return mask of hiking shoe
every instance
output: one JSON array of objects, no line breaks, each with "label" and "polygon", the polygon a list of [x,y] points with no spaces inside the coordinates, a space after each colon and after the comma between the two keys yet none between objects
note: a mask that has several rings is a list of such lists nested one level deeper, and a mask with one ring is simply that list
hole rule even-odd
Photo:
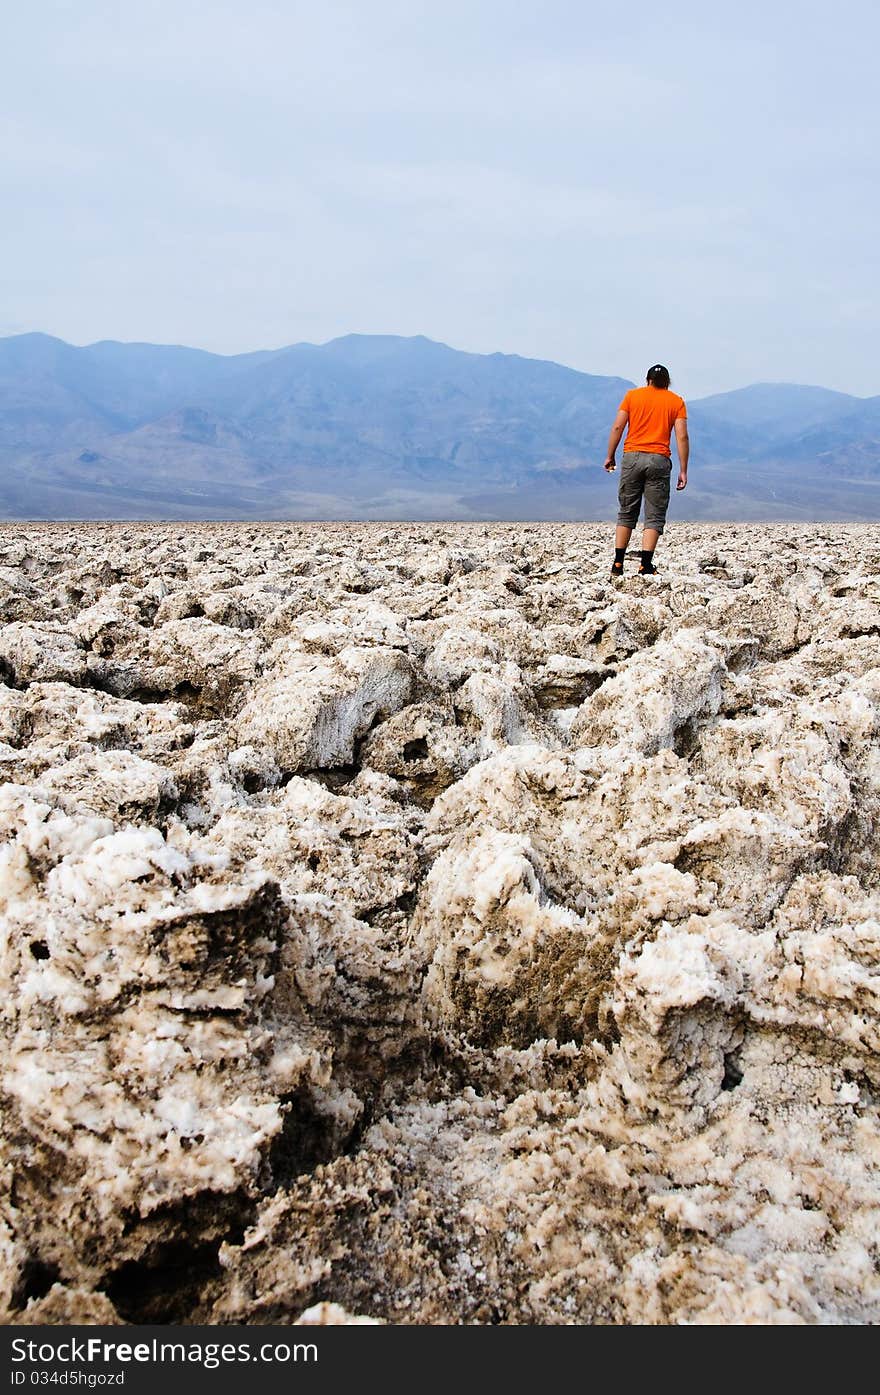
[{"label": "hiking shoe", "polygon": [[613,579],[622,578],[624,571],[624,567],[622,562],[613,561],[610,576]]},{"label": "hiking shoe", "polygon": [[652,575],[656,574],[657,570],[652,563],[648,565],[640,565],[638,572],[639,575]]}]

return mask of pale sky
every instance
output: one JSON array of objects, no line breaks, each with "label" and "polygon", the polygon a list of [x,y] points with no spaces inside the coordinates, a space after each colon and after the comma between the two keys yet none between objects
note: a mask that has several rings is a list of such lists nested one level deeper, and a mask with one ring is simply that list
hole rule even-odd
[{"label": "pale sky", "polygon": [[0,336],[37,329],[79,344],[105,339],[182,343],[229,353],[360,333],[423,334],[467,350],[511,352],[641,381],[649,364],[662,360],[687,398],[767,380],[814,383],[865,395],[880,394],[880,176],[877,64],[880,10],[875,1],[740,0],[734,5],[566,0],[192,0],[8,0],[0,49]]}]

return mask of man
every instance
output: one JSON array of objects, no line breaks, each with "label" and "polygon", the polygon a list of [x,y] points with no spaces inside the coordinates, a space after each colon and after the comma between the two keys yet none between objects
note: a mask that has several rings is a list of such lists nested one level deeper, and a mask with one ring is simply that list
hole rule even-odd
[{"label": "man", "polygon": [[674,428],[679,461],[678,492],[686,488],[689,447],[686,405],[682,398],[669,390],[670,376],[664,365],[656,364],[648,370],[645,387],[629,390],[623,398],[610,434],[605,470],[610,473],[616,470],[616,449],[628,424],[618,493],[619,507],[615,539],[615,557],[611,571],[611,578],[622,577],[626,549],[644,498],[644,515],[640,575],[654,575],[653,555],[659,536],[663,533],[670,494],[671,459],[670,440]]}]

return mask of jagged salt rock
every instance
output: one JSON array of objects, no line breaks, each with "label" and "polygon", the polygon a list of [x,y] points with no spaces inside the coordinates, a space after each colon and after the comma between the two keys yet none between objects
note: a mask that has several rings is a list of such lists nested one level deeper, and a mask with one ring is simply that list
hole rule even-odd
[{"label": "jagged salt rock", "polygon": [[236,720],[236,732],[241,742],[268,747],[283,770],[290,771],[346,765],[352,761],[356,739],[364,735],[376,718],[390,715],[405,705],[412,690],[412,668],[409,659],[397,650],[377,646],[369,648],[348,647],[333,659],[319,660],[312,656],[291,656],[284,672],[258,686]]}]

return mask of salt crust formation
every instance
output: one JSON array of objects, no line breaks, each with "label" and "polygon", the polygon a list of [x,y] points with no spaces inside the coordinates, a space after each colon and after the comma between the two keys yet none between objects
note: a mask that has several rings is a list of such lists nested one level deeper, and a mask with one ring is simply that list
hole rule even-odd
[{"label": "salt crust formation", "polygon": [[6,1322],[399,1323],[872,1323],[880,1317],[880,1148],[878,815],[880,811],[880,538],[860,525],[674,527],[663,541],[659,576],[608,581],[609,528],[596,525],[25,525],[0,528],[0,851],[3,1129],[0,1288]]}]

